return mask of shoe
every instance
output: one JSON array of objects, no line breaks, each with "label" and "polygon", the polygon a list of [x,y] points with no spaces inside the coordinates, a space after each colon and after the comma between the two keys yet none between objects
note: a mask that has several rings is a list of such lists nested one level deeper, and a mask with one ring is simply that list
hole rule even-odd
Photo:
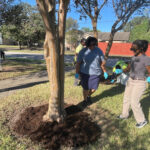
[{"label": "shoe", "polygon": [[92,104],[91,97],[92,96],[88,96],[86,100],[86,101],[88,104]]},{"label": "shoe", "polygon": [[141,128],[145,126],[147,123],[146,119],[144,122],[137,123],[136,126],[137,128]]},{"label": "shoe", "polygon": [[118,118],[116,119],[124,120],[129,118],[127,117],[123,117],[122,115],[120,115],[116,117]]}]

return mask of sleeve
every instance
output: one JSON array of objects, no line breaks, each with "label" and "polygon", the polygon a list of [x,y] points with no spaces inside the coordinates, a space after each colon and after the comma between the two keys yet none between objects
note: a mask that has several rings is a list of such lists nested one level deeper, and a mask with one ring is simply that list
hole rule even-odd
[{"label": "sleeve", "polygon": [[81,50],[78,55],[77,60],[78,63],[81,63],[83,59],[83,50]]},{"label": "sleeve", "polygon": [[150,57],[146,57],[145,66],[150,66]]},{"label": "sleeve", "polygon": [[78,46],[75,51],[76,51],[77,54],[81,51],[82,47],[83,46],[79,45]]},{"label": "sleeve", "polygon": [[105,60],[104,54],[103,53],[101,49],[100,52],[100,58],[103,63]]}]

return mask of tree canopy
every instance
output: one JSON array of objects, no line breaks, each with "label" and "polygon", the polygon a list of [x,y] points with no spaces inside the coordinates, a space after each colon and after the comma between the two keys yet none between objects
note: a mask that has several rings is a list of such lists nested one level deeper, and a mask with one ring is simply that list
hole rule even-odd
[{"label": "tree canopy", "polygon": [[145,39],[149,41],[150,41],[150,18],[142,18],[142,21],[140,22],[137,23],[139,24],[134,24],[134,25],[131,29],[130,41],[132,42],[137,39]]},{"label": "tree canopy", "polygon": [[13,5],[7,10],[4,14],[3,12],[3,21],[1,25],[0,30],[2,33],[4,38],[6,39],[10,39],[16,41],[20,43],[27,44],[29,47],[32,46],[32,43],[40,43],[40,41],[44,40],[45,33],[44,29],[44,25],[40,15],[36,7],[30,5],[26,3],[19,3],[21,4]]},{"label": "tree canopy", "polygon": [[66,20],[66,31],[75,30],[77,30],[79,26],[77,22],[78,21],[70,17]]},{"label": "tree canopy", "polygon": [[108,0],[74,0],[76,5],[77,10],[80,14],[81,19],[84,18],[86,18],[88,16],[91,20],[93,28],[94,35],[97,39],[98,38],[98,34],[97,27],[98,18],[100,17],[100,13],[104,6],[107,4]]}]

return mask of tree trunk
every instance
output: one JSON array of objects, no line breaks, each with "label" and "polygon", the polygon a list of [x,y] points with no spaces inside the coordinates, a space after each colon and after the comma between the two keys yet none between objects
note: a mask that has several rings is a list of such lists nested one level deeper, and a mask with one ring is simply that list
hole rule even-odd
[{"label": "tree trunk", "polygon": [[60,100],[60,91],[61,91],[60,87],[59,70],[59,57],[58,53],[59,51],[58,46],[56,41],[57,41],[56,37],[54,38],[47,30],[46,34],[46,38],[48,46],[49,53],[48,54],[46,57],[46,61],[48,72],[49,79],[50,83],[50,91],[51,95],[49,101],[49,106],[47,114],[45,115],[43,119],[46,121],[57,121],[59,122],[61,118],[62,112],[61,113]]},{"label": "tree trunk", "polygon": [[98,38],[97,25],[97,19],[93,18],[95,19],[92,19],[92,23],[94,36],[97,40]]},{"label": "tree trunk", "polygon": [[21,50],[22,49],[21,45],[21,41],[17,42],[19,43],[19,49]]},{"label": "tree trunk", "polygon": [[60,78],[60,90],[61,88],[60,95],[60,106],[61,112],[64,116],[65,115],[64,108],[64,66],[65,68],[64,63],[64,59],[65,43],[64,45],[65,41],[65,35],[66,21],[66,17],[68,6],[70,0],[60,0],[59,13],[59,42],[60,46],[59,44],[60,48],[60,63],[59,61],[60,70],[59,74]]},{"label": "tree trunk", "polygon": [[112,29],[110,36],[108,44],[106,49],[105,56],[106,61],[107,60],[109,55],[109,53],[113,43],[113,39],[116,32],[113,30]]},{"label": "tree trunk", "polygon": [[36,0],[46,28],[46,35],[44,45],[44,54],[46,62],[49,80],[50,82],[50,90],[51,96],[50,96],[48,112],[46,114],[43,118],[44,121],[56,121],[58,122],[64,118],[64,44],[65,32],[66,14],[69,1],[70,0],[60,0],[59,3],[59,15],[58,13],[59,19],[58,18],[59,25],[58,23],[59,28],[57,29],[56,23],[55,12],[55,0],[47,0],[43,1],[39,0]]}]

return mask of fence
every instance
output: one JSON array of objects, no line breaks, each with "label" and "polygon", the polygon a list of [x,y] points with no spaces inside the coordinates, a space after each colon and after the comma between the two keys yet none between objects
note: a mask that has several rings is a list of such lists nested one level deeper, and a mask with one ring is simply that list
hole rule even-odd
[{"label": "fence", "polygon": [[[110,51],[109,55],[112,56],[133,56],[133,52],[130,50],[132,43],[113,43],[113,44]],[[100,42],[98,43],[99,49],[100,47],[103,52],[104,53],[105,53],[107,46],[108,43],[104,42]],[[150,43],[146,54],[149,56],[150,56]]]}]

